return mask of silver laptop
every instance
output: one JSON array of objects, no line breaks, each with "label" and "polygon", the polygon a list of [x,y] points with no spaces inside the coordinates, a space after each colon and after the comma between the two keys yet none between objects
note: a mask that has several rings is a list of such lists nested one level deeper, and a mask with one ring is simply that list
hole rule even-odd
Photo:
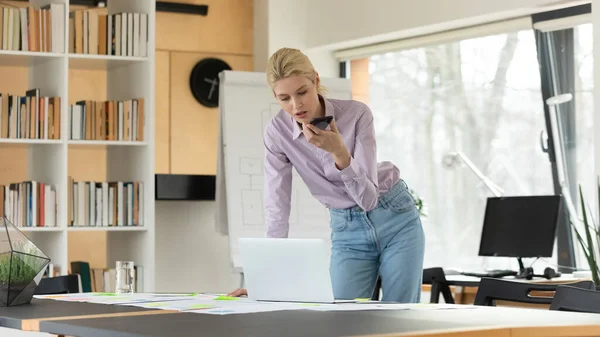
[{"label": "silver laptop", "polygon": [[240,238],[239,245],[245,281],[249,299],[261,301],[273,301],[327,303],[354,302],[346,300],[335,300],[330,278],[328,246],[324,240],[316,239],[264,238]]}]

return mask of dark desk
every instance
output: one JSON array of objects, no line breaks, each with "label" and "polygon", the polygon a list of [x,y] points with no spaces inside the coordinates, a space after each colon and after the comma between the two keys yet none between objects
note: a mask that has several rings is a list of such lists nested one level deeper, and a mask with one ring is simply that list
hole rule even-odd
[{"label": "dark desk", "polygon": [[176,336],[253,337],[336,337],[396,333],[423,332],[431,330],[466,329],[468,324],[453,322],[430,322],[424,325],[421,320],[404,318],[401,311],[389,312],[376,311],[348,312],[281,311],[255,314],[229,315],[220,316],[190,313],[182,313],[151,316],[117,317],[79,320],[45,321],[40,323],[40,330],[58,334],[88,337],[159,337]]},{"label": "dark desk", "polygon": [[24,330],[39,331],[39,322],[50,319],[65,319],[79,317],[101,317],[143,315],[168,314],[174,312],[155,309],[149,309],[130,306],[121,306],[71,302],[65,302],[50,300],[44,300],[32,299],[31,304],[12,307],[0,307],[0,326],[10,328]]},{"label": "dark desk", "polygon": [[[454,298],[456,303],[465,304],[472,304],[474,300],[481,278],[477,277],[460,275],[446,275],[446,284],[449,286],[460,287],[454,290]],[[521,282],[547,284],[566,284],[580,281],[589,280],[584,278],[577,278],[570,274],[563,274],[562,276],[550,279],[548,279],[541,277],[536,277],[531,280],[523,279],[518,279],[514,277],[504,277],[503,280],[507,280]],[[512,305],[532,307],[547,307],[549,306],[532,305],[513,303]]]},{"label": "dark desk", "polygon": [[[388,336],[451,336],[514,337],[523,336],[553,337],[562,336],[569,337],[600,336],[600,315],[517,308],[484,307],[435,310],[357,311],[326,312],[306,311],[287,311],[221,316],[204,314],[163,312],[110,305],[36,301],[33,306],[0,309],[1,322],[13,321],[13,327],[19,327],[15,322],[60,314],[65,316],[40,320],[37,331],[60,335],[84,337],[142,337],[189,336],[234,337],[238,336],[283,337],[310,336],[314,337],[373,336],[384,334]],[[72,315],[76,311],[82,316]]]},{"label": "dark desk", "polygon": [[[548,279],[541,277],[536,277],[530,280],[524,279],[519,279],[512,276],[502,278],[503,280],[507,280],[520,282],[537,283],[547,283],[559,284],[575,282],[586,280],[590,279],[576,278],[570,274],[566,274],[559,277]],[[477,277],[461,275],[446,275],[446,280],[449,285],[461,286],[470,287],[478,287],[481,278]]]}]

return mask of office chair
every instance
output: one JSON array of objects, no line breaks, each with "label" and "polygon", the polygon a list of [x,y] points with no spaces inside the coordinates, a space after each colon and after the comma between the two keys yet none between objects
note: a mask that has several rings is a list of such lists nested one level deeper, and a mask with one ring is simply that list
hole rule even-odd
[{"label": "office chair", "polygon": [[382,285],[381,282],[381,276],[378,276],[375,287],[372,294],[371,300],[378,301],[380,300],[380,294]]},{"label": "office chair", "polygon": [[431,268],[427,268],[423,270],[423,284],[431,284],[431,292],[430,303],[439,303],[439,295],[442,294],[444,298],[445,303],[450,304],[454,304],[455,302],[451,291],[447,281],[445,275],[443,268],[439,267],[435,267]]},{"label": "office chair", "polygon": [[[445,277],[445,274],[442,268],[438,267],[432,268],[427,268],[423,270],[423,279],[422,284],[431,284],[431,292],[430,303],[439,303],[439,297],[440,293],[442,294],[446,303],[451,304],[455,303],[449,286]],[[381,277],[378,277],[371,299],[376,301],[380,299],[381,283]]]},{"label": "office chair", "polygon": [[[491,278],[482,278],[480,282],[474,303],[474,305],[487,306],[495,306],[497,300],[534,304],[551,304],[553,297],[539,296],[531,296],[529,292],[537,291],[555,292],[559,284],[543,284],[506,280]],[[573,287],[595,290],[595,284],[591,281],[581,281],[568,284]]]},{"label": "office chair", "polygon": [[70,275],[47,278],[42,278],[33,295],[47,295],[56,294],[77,293],[81,292],[79,282],[79,274],[70,274]]},{"label": "office chair", "polygon": [[583,312],[590,313],[600,313],[600,292],[593,289],[587,289],[574,287],[571,285],[559,285],[556,290],[555,294],[550,306],[550,310],[563,311]]}]

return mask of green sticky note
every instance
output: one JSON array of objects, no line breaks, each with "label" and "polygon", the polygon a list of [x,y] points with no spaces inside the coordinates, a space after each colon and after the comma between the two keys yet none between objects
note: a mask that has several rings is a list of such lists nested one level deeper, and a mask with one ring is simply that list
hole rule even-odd
[{"label": "green sticky note", "polygon": [[99,292],[100,293],[95,293],[92,295],[97,296],[117,296],[117,294],[115,293]]},{"label": "green sticky note", "polygon": [[238,297],[224,296],[219,296],[213,299],[216,300],[239,300],[239,298]]},{"label": "green sticky note", "polygon": [[156,302],[152,303],[148,303],[147,306],[150,307],[156,307],[161,306],[167,304],[164,302]]},{"label": "green sticky note", "polygon": [[356,298],[355,301],[362,302],[366,302],[372,300],[369,298]]},{"label": "green sticky note", "polygon": [[209,308],[213,307],[213,305],[207,304],[194,304],[189,307],[189,309],[202,309]]}]

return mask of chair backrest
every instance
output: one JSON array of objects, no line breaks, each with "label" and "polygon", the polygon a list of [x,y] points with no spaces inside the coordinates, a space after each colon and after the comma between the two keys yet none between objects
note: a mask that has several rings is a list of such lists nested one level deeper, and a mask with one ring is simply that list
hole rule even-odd
[{"label": "chair backrest", "polygon": [[64,294],[69,293],[77,293],[81,292],[80,289],[79,274],[70,274],[70,275],[47,278],[42,278],[34,293],[36,295]]},{"label": "chair backrest", "polygon": [[[454,303],[454,301],[449,287],[447,284],[447,282],[443,268],[438,267],[429,268],[423,269],[422,284],[432,284],[431,301],[432,303],[436,303],[439,301],[439,297],[440,293],[443,295],[446,303]],[[379,300],[380,298],[381,285],[382,285],[381,277],[378,277],[371,299],[374,300]]]},{"label": "chair backrest", "polygon": [[382,283],[380,275],[377,279],[375,287],[372,294],[371,300],[377,301],[380,300],[380,294],[382,286]]},{"label": "chair backrest", "polygon": [[430,268],[423,269],[423,279],[422,284],[431,284],[430,303],[439,303],[439,297],[440,293],[443,296],[445,303],[451,304],[455,303],[450,287],[448,284],[443,268],[439,267],[434,267]]},{"label": "chair backrest", "polygon": [[568,311],[592,313],[600,313],[600,291],[579,288],[568,285],[559,285],[556,290],[555,294],[550,306],[550,310],[563,311]]},{"label": "chair backrest", "polygon": [[434,282],[438,282],[442,283],[447,282],[443,268],[439,267],[431,267],[433,268],[429,268],[423,269],[423,279],[422,283],[425,284],[431,284]]},{"label": "chair backrest", "polygon": [[[495,306],[496,300],[501,300],[515,302],[535,304],[551,304],[553,297],[547,296],[533,296],[529,293],[533,291],[555,292],[557,288],[560,284],[545,284],[525,282],[491,278],[482,278],[480,282],[474,303],[475,305],[490,306]],[[590,289],[595,289],[595,284],[591,281],[578,281],[580,282],[569,283],[570,286],[579,288]]]}]

